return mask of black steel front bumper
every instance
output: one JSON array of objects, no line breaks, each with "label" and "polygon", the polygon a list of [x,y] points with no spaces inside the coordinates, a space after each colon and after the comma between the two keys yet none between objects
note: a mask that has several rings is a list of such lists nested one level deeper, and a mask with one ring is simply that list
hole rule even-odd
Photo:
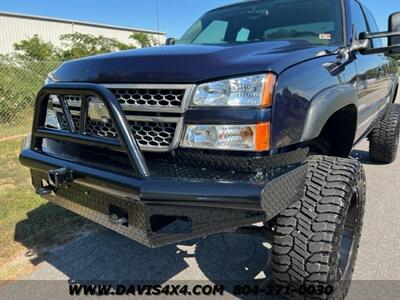
[{"label": "black steel front bumper", "polygon": [[[86,84],[62,85],[58,84],[45,87],[39,94],[37,99],[32,136],[25,141],[20,157],[21,163],[31,169],[33,186],[46,198],[57,204],[148,246],[153,247],[228,230],[262,221],[267,221],[274,217],[299,198],[305,179],[306,166],[304,162],[307,153],[306,149],[271,156],[263,162],[265,171],[249,172],[236,172],[221,170],[212,166],[208,169],[176,162],[146,162],[131,132],[128,127],[121,108],[113,95],[103,88],[96,85]],[[101,139],[82,135],[78,132],[58,132],[44,128],[46,96],[53,93],[70,94],[75,92],[93,94],[102,99],[108,109],[121,141],[121,145],[107,144]],[[90,159],[82,161],[82,155],[94,147],[113,149],[120,147],[128,155],[134,174],[119,172],[88,161],[98,154],[87,155]],[[62,168],[72,177],[55,185],[51,174]]]}]

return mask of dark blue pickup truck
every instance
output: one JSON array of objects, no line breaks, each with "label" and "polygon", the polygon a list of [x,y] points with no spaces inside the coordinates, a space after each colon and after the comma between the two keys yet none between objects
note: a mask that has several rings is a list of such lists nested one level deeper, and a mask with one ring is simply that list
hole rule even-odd
[{"label": "dark blue pickup truck", "polygon": [[[354,145],[364,138],[370,140],[370,160],[388,164],[396,158],[399,136],[400,107],[394,103],[399,86],[396,62],[389,57],[400,53],[400,13],[390,15],[388,31],[379,32],[371,12],[357,0],[260,0],[242,2],[213,10],[205,14],[178,40],[168,39],[167,46],[125,51],[66,62],[49,75],[45,85],[37,96],[32,133],[25,141],[20,157],[21,163],[31,169],[32,181],[37,193],[53,202],[148,246],[154,247],[230,230],[262,234],[273,242],[272,265],[274,282],[284,287],[283,291],[302,290],[307,297],[341,299],[345,297],[350,283],[360,237],[366,193],[365,175],[361,163],[348,157]],[[256,230],[250,225],[261,222],[265,225]]]}]

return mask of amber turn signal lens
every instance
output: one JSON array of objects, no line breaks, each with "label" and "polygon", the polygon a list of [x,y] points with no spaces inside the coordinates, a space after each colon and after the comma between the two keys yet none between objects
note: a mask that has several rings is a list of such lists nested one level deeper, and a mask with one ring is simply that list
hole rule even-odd
[{"label": "amber turn signal lens", "polygon": [[256,128],[255,133],[256,133],[255,138],[255,150],[258,151],[266,151],[270,150],[270,123],[258,123],[260,124],[256,124]]},{"label": "amber turn signal lens", "polygon": [[272,105],[273,96],[276,82],[276,77],[274,74],[270,73],[268,74],[267,74],[265,79],[263,91],[262,106],[263,107],[268,107]]}]

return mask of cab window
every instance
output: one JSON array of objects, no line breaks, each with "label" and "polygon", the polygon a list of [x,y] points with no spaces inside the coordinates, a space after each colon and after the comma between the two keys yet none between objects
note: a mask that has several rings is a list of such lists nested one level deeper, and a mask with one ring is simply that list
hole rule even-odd
[{"label": "cab window", "polygon": [[356,37],[358,39],[360,33],[369,31],[367,25],[365,17],[363,12],[359,3],[354,0],[351,0],[351,15],[352,23],[355,29]]}]

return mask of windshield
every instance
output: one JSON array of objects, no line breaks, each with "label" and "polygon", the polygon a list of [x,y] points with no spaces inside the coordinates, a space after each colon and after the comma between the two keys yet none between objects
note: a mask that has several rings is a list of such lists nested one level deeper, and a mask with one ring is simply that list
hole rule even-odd
[{"label": "windshield", "polygon": [[239,44],[275,40],[301,40],[310,44],[321,45],[334,45],[342,43],[342,24],[340,4],[339,0],[262,0],[247,2],[210,11],[193,24],[177,43],[182,44]]}]

